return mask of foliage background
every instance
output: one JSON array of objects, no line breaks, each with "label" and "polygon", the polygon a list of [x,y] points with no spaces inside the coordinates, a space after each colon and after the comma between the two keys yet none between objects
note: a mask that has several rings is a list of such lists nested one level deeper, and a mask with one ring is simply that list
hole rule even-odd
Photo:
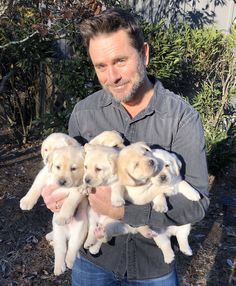
[{"label": "foliage background", "polygon": [[[66,131],[69,116],[75,103],[99,88],[93,67],[83,47],[78,31],[78,24],[85,18],[100,12],[105,7],[119,5],[130,9],[127,5],[127,1],[106,1],[86,0],[79,1],[3,1],[0,8],[0,116],[2,121],[12,129],[19,144],[25,144],[30,136],[43,137],[54,131]],[[201,27],[192,27],[190,23],[173,23],[167,26],[164,20],[154,24],[146,22],[138,15],[142,23],[146,38],[150,44],[151,50],[151,60],[147,71],[161,80],[166,87],[182,96],[187,100],[200,112],[204,126],[207,148],[208,164],[211,172],[217,172],[231,160],[235,160],[236,84],[236,27],[232,25],[231,34],[223,34],[213,26]]]}]

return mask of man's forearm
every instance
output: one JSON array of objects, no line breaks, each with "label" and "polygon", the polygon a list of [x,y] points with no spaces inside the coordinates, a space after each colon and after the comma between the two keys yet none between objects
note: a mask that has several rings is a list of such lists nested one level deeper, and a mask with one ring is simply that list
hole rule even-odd
[{"label": "man's forearm", "polygon": [[190,223],[194,223],[200,221],[205,215],[207,209],[209,205],[209,199],[206,197],[202,197],[200,201],[191,201],[187,199],[181,194],[177,194],[168,198],[168,205],[169,209],[168,212],[164,213],[157,212],[152,209],[152,204],[148,204],[140,206],[134,205],[127,203],[125,209],[124,217],[123,221],[128,224],[135,227],[142,225],[148,225],[154,229],[161,227],[167,227],[171,225],[181,225]]}]

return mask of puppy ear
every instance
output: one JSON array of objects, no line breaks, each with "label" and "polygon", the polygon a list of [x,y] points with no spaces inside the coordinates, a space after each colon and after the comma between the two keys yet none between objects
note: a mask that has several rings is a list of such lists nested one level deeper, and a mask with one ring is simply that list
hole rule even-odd
[{"label": "puppy ear", "polygon": [[130,176],[126,168],[126,165],[124,164],[124,160],[119,160],[118,158],[117,165],[117,171],[120,184],[124,186],[135,186],[136,184],[133,178],[131,177]]},{"label": "puppy ear", "polygon": [[53,152],[49,154],[47,160],[47,164],[49,172],[53,171],[52,170],[53,162]]},{"label": "puppy ear", "polygon": [[175,154],[171,154],[172,158],[173,158],[172,162],[173,168],[175,175],[175,176],[179,176],[180,174],[180,170],[182,166],[182,163],[181,162]]},{"label": "puppy ear", "polygon": [[85,153],[90,150],[92,150],[93,146],[91,145],[93,144],[87,143],[84,145],[84,149]]},{"label": "puppy ear", "polygon": [[137,144],[139,146],[141,147],[139,148],[143,148],[151,152],[152,151],[150,147],[144,142],[140,141],[141,142],[134,143]]},{"label": "puppy ear", "polygon": [[118,154],[116,153],[113,153],[109,154],[108,158],[111,168],[111,170],[112,174],[118,173],[117,172],[117,165],[118,161],[117,163],[118,158]]},{"label": "puppy ear", "polygon": [[69,136],[65,138],[65,141],[66,145],[71,146],[69,145],[74,146],[80,146],[80,145],[77,140],[72,137],[69,137]]}]

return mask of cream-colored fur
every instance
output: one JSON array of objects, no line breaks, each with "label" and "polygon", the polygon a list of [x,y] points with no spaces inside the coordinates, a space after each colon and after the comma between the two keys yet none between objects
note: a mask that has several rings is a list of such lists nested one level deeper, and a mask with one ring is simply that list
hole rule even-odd
[{"label": "cream-colored fur", "polygon": [[[118,174],[117,164],[118,162],[119,152],[113,148],[104,146],[87,144],[85,147],[85,163],[84,184],[86,184],[90,187],[107,186],[111,186],[111,201],[114,206],[119,206],[124,204],[124,189],[119,181]],[[92,254],[98,253],[102,243],[106,242],[113,236],[129,233],[136,233],[137,230],[118,220],[114,220],[105,216],[97,215],[91,208],[89,211],[89,232],[84,247],[89,249]],[[145,153],[145,159],[141,164],[144,170],[140,172],[136,166],[132,165],[132,170],[137,176],[141,177],[142,184],[152,175],[158,170],[157,161],[148,147],[144,144],[140,147],[142,151],[142,157]]]},{"label": "cream-colored fur", "polygon": [[83,193],[84,188],[82,183],[84,163],[84,151],[82,147],[68,146],[69,147],[64,147],[54,150],[48,157],[48,169],[51,176],[51,180],[64,188],[69,188],[69,195],[64,202],[59,212],[54,213],[53,218],[53,242],[55,258],[54,267],[54,274],[59,275],[65,271],[66,267],[72,268],[74,262],[79,249],[83,244],[87,234],[88,225],[87,216],[87,207],[88,203],[87,199]]},{"label": "cream-colored fur", "polygon": [[[123,190],[118,182],[117,171],[117,160],[119,153],[116,149],[111,147],[100,145],[86,144],[84,147],[85,151],[84,170],[84,174],[83,181],[85,185],[89,188],[95,188],[101,186],[110,186],[112,191],[111,198],[113,205],[118,206],[124,204],[123,194]],[[119,229],[118,232],[123,232],[127,233],[131,231],[129,226],[121,223],[106,216],[98,214],[89,208],[88,212],[89,220],[89,229],[87,238],[85,242],[84,247],[89,249],[92,254],[98,253],[102,243],[107,241],[110,239],[108,237],[110,232],[116,232],[115,228],[117,225]],[[100,225],[105,228],[107,226],[108,226],[105,231],[101,228],[103,238],[97,240],[96,233]],[[111,231],[109,230],[114,229]]]},{"label": "cream-colored fur", "polygon": [[[136,166],[136,169],[140,168],[140,173],[145,173],[142,164],[139,163],[144,160],[139,156],[143,153],[137,147],[144,143],[135,143],[123,149],[120,153],[118,164],[119,175],[120,183],[124,185],[126,190],[125,195],[125,199],[128,200],[134,204],[140,205],[152,202],[155,210],[161,212],[166,212],[168,209],[165,196],[169,196],[180,192],[189,199],[194,200],[199,200],[200,198],[198,192],[191,187],[188,183],[182,180],[180,173],[181,163],[175,155],[163,150],[154,150],[153,154],[158,161],[159,171],[146,179],[146,182],[138,177],[138,169],[136,172],[132,172],[132,165]],[[190,223],[182,226],[171,226],[161,230],[156,234],[147,226],[139,227],[138,231],[146,237],[153,237],[153,238],[157,245],[162,250],[164,257],[164,261],[167,263],[171,263],[174,258],[174,253],[171,247],[170,238],[174,234],[177,238],[179,245],[181,251],[188,255],[192,255],[192,251],[188,243],[188,237],[190,230]],[[126,172],[127,176],[124,175]]]},{"label": "cream-colored fur", "polygon": [[51,175],[49,175],[48,166],[46,165],[48,158],[49,154],[53,152],[56,149],[67,146],[80,146],[80,144],[73,138],[63,133],[51,133],[43,142],[41,148],[41,153],[43,161],[45,165],[40,171],[37,175],[32,185],[27,193],[20,201],[20,208],[23,210],[31,210],[37,202],[41,194],[42,190],[45,185],[46,184],[44,183],[49,181]]},{"label": "cream-colored fur", "polygon": [[38,199],[44,186],[52,184],[57,184],[62,187],[56,191],[63,191],[63,187],[69,190],[69,194],[59,212],[53,214],[53,231],[47,235],[48,239],[53,240],[53,244],[55,256],[54,271],[54,275],[59,275],[65,271],[66,266],[71,269],[79,249],[83,244],[87,234],[88,225],[87,212],[88,201],[84,194],[83,195],[84,190],[82,182],[84,165],[84,150],[77,141],[67,135],[55,133],[57,134],[51,134],[44,142],[42,146],[42,154],[44,161],[46,164],[37,176],[31,188],[24,198],[20,201],[20,208],[28,210],[32,208]]},{"label": "cream-colored fur", "polygon": [[98,145],[102,145],[106,146],[113,147],[123,148],[124,146],[123,138],[121,136],[118,132],[113,130],[114,131],[105,131],[99,134],[91,140],[90,139],[89,144]]}]

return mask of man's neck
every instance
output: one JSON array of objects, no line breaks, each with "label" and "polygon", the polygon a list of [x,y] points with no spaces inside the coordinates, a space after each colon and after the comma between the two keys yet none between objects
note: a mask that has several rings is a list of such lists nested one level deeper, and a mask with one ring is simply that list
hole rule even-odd
[{"label": "man's neck", "polygon": [[132,118],[133,118],[143,110],[147,107],[154,93],[153,85],[149,79],[147,77],[143,85],[140,89],[137,95],[132,101],[124,103],[123,102],[121,103],[126,110]]}]

